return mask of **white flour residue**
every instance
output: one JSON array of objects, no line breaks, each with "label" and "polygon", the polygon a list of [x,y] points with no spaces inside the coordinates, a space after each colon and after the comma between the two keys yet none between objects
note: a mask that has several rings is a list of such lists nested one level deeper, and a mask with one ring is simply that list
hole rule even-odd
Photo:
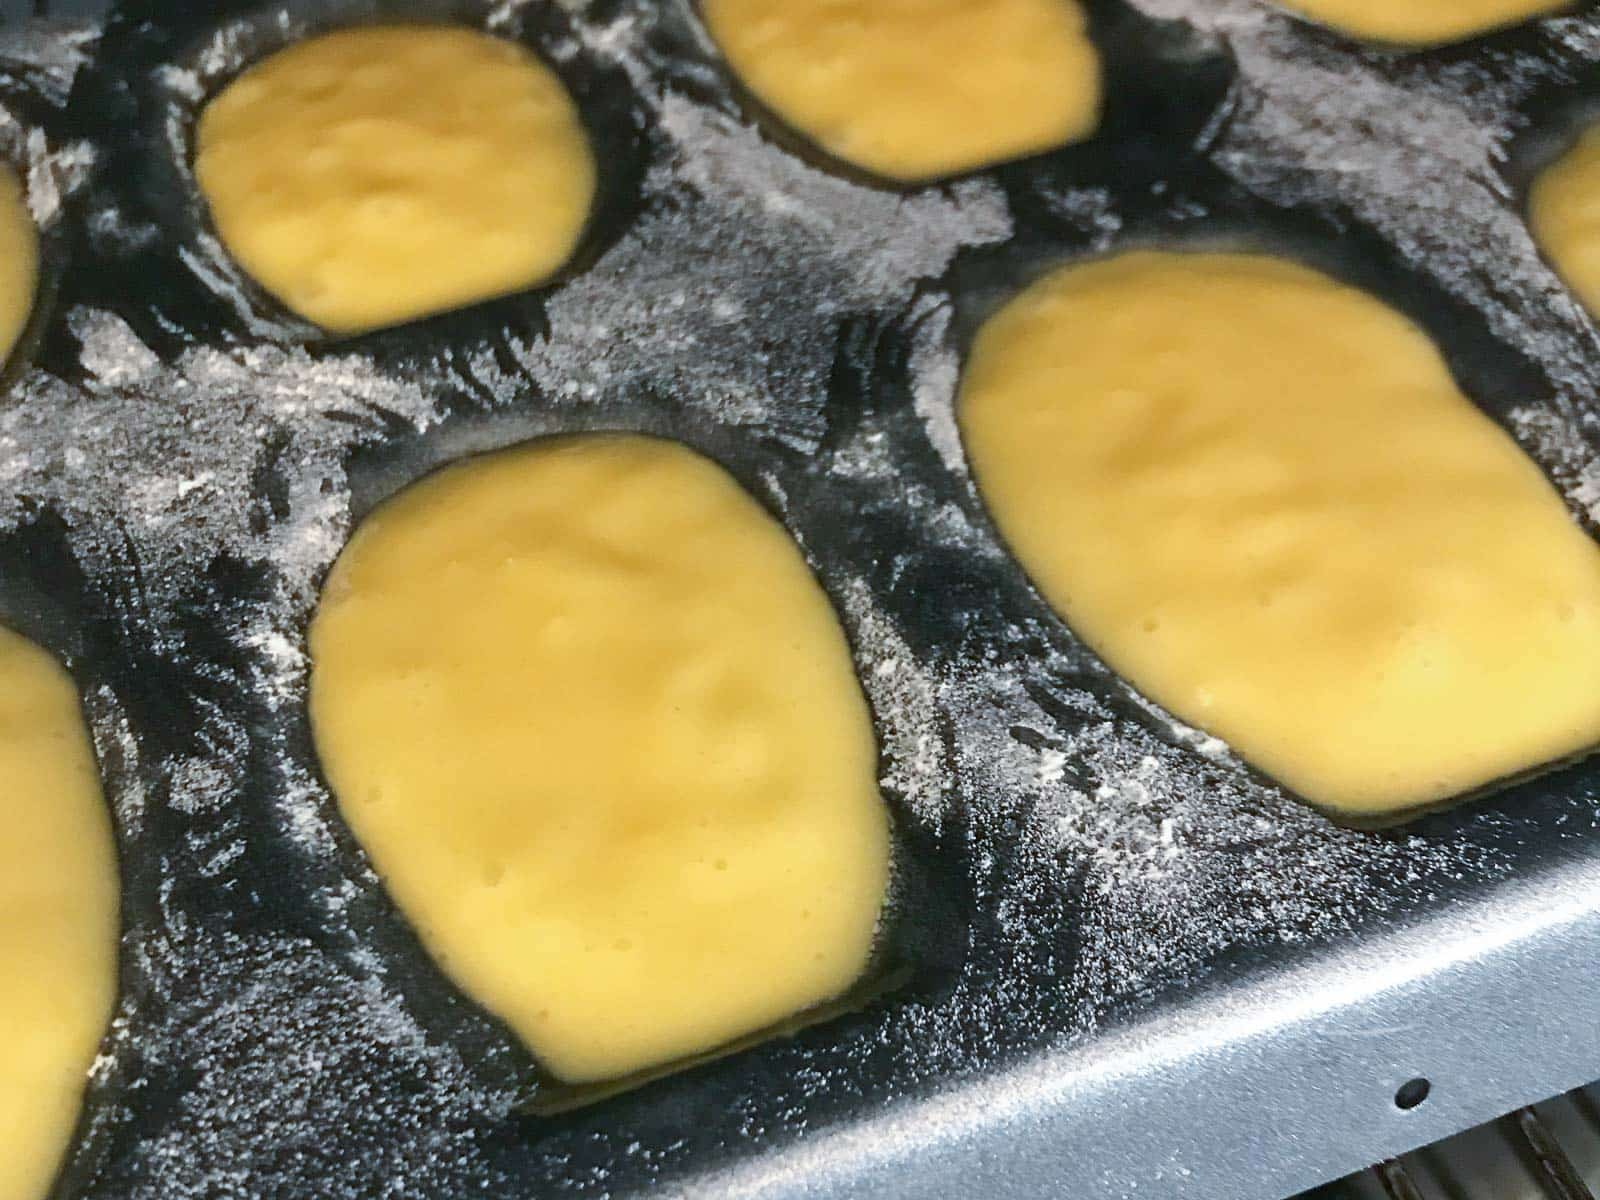
[{"label": "white flour residue", "polygon": [[[85,142],[54,143],[41,128],[27,126],[0,105],[0,156],[17,174],[22,183],[25,202],[38,228],[47,235],[54,227],[60,216],[64,198],[83,185],[95,163],[95,151]],[[5,68],[0,59],[0,71]]]},{"label": "white flour residue", "polygon": [[188,758],[174,765],[170,771],[170,790],[168,802],[177,811],[192,815],[223,802],[228,798],[232,779],[213,758]]},{"label": "white flour residue", "polygon": [[[194,350],[169,371],[119,317],[80,308],[64,315],[67,325],[81,341],[87,390],[78,390],[49,375],[34,374],[23,381],[0,417],[0,515],[26,499],[50,499],[61,511],[89,519],[114,515],[125,529],[142,529],[145,585],[155,592],[221,552],[269,559],[297,589],[306,589],[342,540],[343,500],[338,493],[346,447],[365,432],[361,422],[327,420],[331,414],[384,412],[422,429],[437,418],[436,403],[417,386],[388,379],[360,357],[313,358],[299,349]],[[252,489],[262,447],[280,437],[286,506],[301,515],[300,521],[263,520]]]},{"label": "white flour residue", "polygon": [[[1071,934],[1083,943],[1060,994],[1083,1006],[1082,1020],[1097,1024],[1109,997],[1139,995],[1159,979],[1195,974],[1226,947],[1250,944],[1268,927],[1274,939],[1295,942],[1326,939],[1348,929],[1384,899],[1372,882],[1388,873],[1419,878],[1493,869],[1494,855],[1414,838],[1381,839],[1336,825],[1301,803],[1262,787],[1217,742],[1173,752],[1171,719],[1097,716],[1094,698],[1053,681],[1058,672],[1079,670],[1051,656],[952,684],[946,704],[969,719],[958,731],[958,764],[982,820],[1002,820],[1008,811],[1026,812],[1034,850],[984,884],[1020,961],[1057,961],[1056,939]],[[1040,928],[1027,914],[1055,890],[1065,893],[1081,886],[1084,898],[1073,930]],[[975,999],[974,1019],[998,1021]]]},{"label": "white flour residue", "polygon": [[[425,1034],[389,987],[306,941],[194,934],[191,952],[205,955],[220,972],[246,979],[245,987],[218,1004],[203,995],[178,1004],[169,1019],[184,1022],[191,1036],[223,1049],[180,1098],[168,1133],[140,1142],[135,1150],[150,1176],[164,1181],[159,1194],[141,1187],[127,1195],[211,1196],[256,1193],[262,1185],[261,1163],[248,1149],[264,1140],[296,1152],[277,1156],[271,1186],[286,1195],[327,1194],[359,1161],[368,1196],[400,1196],[418,1176],[444,1172],[472,1190],[505,1182],[495,1172],[469,1168],[478,1123],[506,1114],[511,1096],[487,1096],[455,1053]],[[375,1080],[412,1082],[411,1088],[386,1088],[383,1103],[341,1085],[355,1069]],[[147,1068],[163,1066],[159,1043],[140,1043]],[[340,1129],[338,1141],[301,1140],[305,1129]]]},{"label": "white flour residue", "polygon": [[947,340],[951,314],[948,307],[930,299],[925,301],[916,326],[916,339],[909,364],[914,408],[923,421],[928,437],[946,468],[955,474],[966,475],[968,470],[955,416],[955,407],[959,370],[958,356]]},{"label": "white flour residue", "polygon": [[102,686],[84,698],[97,760],[101,763],[119,762],[127,768],[113,781],[108,779],[108,800],[118,826],[130,836],[137,837],[143,832],[147,806],[147,793],[138,769],[141,762],[140,747],[126,716],[110,688]]},{"label": "white flour residue", "polygon": [[102,310],[80,308],[67,313],[67,323],[82,344],[78,362],[89,375],[88,386],[97,389],[112,389],[129,385],[154,375],[161,366],[159,357],[143,343],[120,317]]},{"label": "white flour residue", "polygon": [[98,23],[76,21],[8,20],[0,29],[0,71],[22,70],[27,72],[34,85],[42,88],[44,95],[56,106],[64,105],[77,74],[92,58],[101,35]]},{"label": "white flour residue", "polygon": [[[638,206],[588,271],[500,316],[418,326],[410,358],[391,334],[336,351],[272,345],[277,327],[241,315],[230,336],[165,329],[166,317],[68,299],[45,370],[29,372],[0,408],[0,535],[50,524],[87,580],[85,599],[125,670],[87,700],[125,850],[145,874],[130,906],[130,997],[98,1075],[109,1091],[96,1119],[124,1138],[95,1195],[169,1200],[277,1188],[339,1200],[406,1194],[450,1195],[625,1192],[701,1152],[770,1151],[810,1122],[1082,1036],[1199,977],[1237,951],[1347,938],[1431,901],[1454,880],[1490,881],[1513,861],[1493,835],[1511,818],[1487,814],[1464,834],[1374,836],[1341,828],[1249,774],[1221,743],[1127,694],[1044,606],[998,543],[968,479],[953,408],[960,370],[950,299],[934,286],[966,252],[1002,242],[1024,216],[992,176],[900,194],[842,180],[770,142],[727,93],[701,95],[661,68],[654,36],[683,15],[680,5],[563,3],[575,29],[559,54],[587,50],[622,67],[649,115],[652,152]],[[466,1005],[417,998],[449,986],[420,958],[349,837],[317,768],[306,713],[306,630],[322,577],[349,535],[368,454],[399,484],[444,458],[546,432],[600,425],[700,437],[759,478],[842,606],[901,817],[948,848],[956,981],[882,1002],[841,1030],[763,1046],[765,1089],[707,1103],[704,1126],[663,1132],[628,1098],[560,1124],[511,1118],[506,1042]],[[1133,0],[1151,15],[1186,20],[1222,40],[1240,65],[1231,122],[1211,121],[1218,166],[1259,197],[1355,213],[1484,317],[1496,337],[1546,368],[1564,395],[1514,411],[1511,426],[1589,517],[1600,519],[1593,335],[1530,245],[1497,173],[1523,77],[1468,59],[1442,68],[1336,48],[1263,4],[1241,0]],[[1053,216],[1077,230],[1076,251],[1114,246],[1137,208],[1104,180],[1057,196]],[[239,64],[231,34],[152,85],[181,101]],[[154,244],[132,203],[94,207],[89,253]],[[218,246],[198,241],[191,275],[236,309]],[[1574,47],[1600,29],[1591,16],[1550,27]],[[58,173],[72,187],[93,153],[78,149]],[[513,22],[527,0],[505,0],[493,19]],[[698,45],[693,22],[666,41]]]},{"label": "white flour residue", "polygon": [[935,682],[873,600],[870,588],[861,580],[852,580],[845,590],[845,604],[857,645],[857,662],[884,740],[886,773],[880,782],[898,796],[921,821],[938,833],[949,801],[949,765],[941,729]]},{"label": "white flour residue", "polygon": [[[37,226],[48,235],[59,219],[64,198],[83,186],[95,162],[95,152],[86,142],[53,140],[42,128],[27,125],[16,114],[0,104],[0,154],[18,174],[24,184],[25,200]],[[99,27],[84,23],[7,22],[0,30],[0,73],[24,71],[30,82],[51,105],[59,108],[66,100],[79,71],[87,64],[98,43]]]},{"label": "white flour residue", "polygon": [[1592,462],[1583,468],[1573,489],[1573,498],[1586,512],[1591,522],[1600,526],[1600,462]]},{"label": "white flour residue", "polygon": [[[1098,786],[1090,793],[1059,785],[1063,757],[1052,764],[1041,761],[1041,799],[1037,816],[1053,834],[1058,846],[1077,849],[1115,873],[1116,885],[1159,878],[1182,851],[1177,837],[1178,819],[1163,807],[1159,787],[1161,762],[1147,754],[1130,773]],[[1047,767],[1054,766],[1056,777],[1053,783],[1044,783],[1050,773]]]},{"label": "white flour residue", "polygon": [[[1508,413],[1513,432],[1534,457],[1553,474],[1558,483],[1594,526],[1600,527],[1600,423],[1591,412],[1583,424],[1548,409],[1520,406]],[[1593,431],[1585,437],[1585,427]]]}]

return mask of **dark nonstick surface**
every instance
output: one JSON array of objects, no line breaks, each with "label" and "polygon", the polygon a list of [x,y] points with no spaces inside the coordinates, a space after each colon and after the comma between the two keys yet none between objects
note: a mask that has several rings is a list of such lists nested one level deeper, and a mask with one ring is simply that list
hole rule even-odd
[{"label": "dark nonstick surface", "polygon": [[[1600,56],[1600,16],[1578,14],[1426,55],[1363,50],[1246,0],[1104,0],[1091,5],[1110,97],[1101,135],[1081,146],[927,188],[897,191],[837,172],[769,124],[725,78],[685,0],[504,4],[346,2],[271,6],[122,4],[101,28],[12,26],[0,45],[0,90],[40,189],[60,183],[64,269],[31,366],[0,409],[0,615],[66,658],[81,684],[117,818],[126,888],[123,995],[61,1195],[358,1197],[885,1194],[1015,1195],[1280,1194],[1342,1164],[1312,1153],[1317,1109],[1251,1113],[1252,1065],[1204,1053],[1226,1040],[1212,1017],[1301,971],[1338,979],[1347,954],[1470,912],[1492,923],[1508,890],[1599,859],[1600,765],[1592,760],[1387,832],[1343,829],[1127,690],[1053,616],[1003,550],[966,473],[950,413],[962,347],[992,306],[1050,265],[1139,243],[1246,246],[1292,254],[1370,289],[1426,326],[1466,388],[1548,470],[1591,530],[1600,514],[1599,348],[1593,327],[1538,257],[1521,224],[1519,188],[1584,107]],[[305,717],[304,633],[320,582],[356,518],[436,464],[535,435],[630,428],[679,438],[715,456],[786,522],[842,614],[879,724],[885,785],[917,884],[897,913],[914,965],[910,982],[860,1010],[563,1115],[540,1115],[533,1063],[430,965],[343,827],[319,775]],[[581,102],[605,164],[603,204],[578,263],[551,287],[370,336],[326,343],[238,276],[210,234],[186,164],[193,112],[245,62],[317,27],[367,19],[455,19],[527,41],[559,69]],[[1206,1101],[1217,1122],[1260,1124],[1260,1176],[1229,1176],[1187,1132],[1182,1149],[1109,1166],[1069,1154],[1040,1174],[1050,1131],[1023,1121],[1012,1138],[1031,1162],[933,1155],[951,1126],[916,1114],[970,1097],[972,1127],[1027,1109],[1035,1090],[1172,1013],[1189,1012],[1197,1075],[1234,1089]],[[1155,1143],[1178,1144],[1163,1115],[1131,1109],[1115,1119]]]}]

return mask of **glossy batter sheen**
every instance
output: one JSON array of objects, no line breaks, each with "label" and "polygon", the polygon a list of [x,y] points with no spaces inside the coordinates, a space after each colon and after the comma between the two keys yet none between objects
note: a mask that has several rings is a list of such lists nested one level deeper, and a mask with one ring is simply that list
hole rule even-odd
[{"label": "glossy batter sheen", "polygon": [[1358,39],[1402,45],[1437,45],[1466,39],[1571,7],[1576,0],[1278,0],[1284,7]]},{"label": "glossy batter sheen", "polygon": [[519,45],[457,27],[361,27],[320,36],[288,48],[247,71],[206,106],[199,122],[195,172],[221,239],[243,268],[287,307],[332,332],[355,332],[408,320],[530,287],[548,279],[571,256],[585,225],[595,190],[595,165],[577,110],[556,76]]},{"label": "glossy batter sheen", "polygon": [[26,205],[23,190],[17,177],[8,169],[0,168],[0,364],[9,357],[30,315],[36,290],[38,266],[38,241],[36,228]]},{"label": "glossy batter sheen", "polygon": [[1600,124],[1587,129],[1569,150],[1541,173],[1530,190],[1529,222],[1532,233],[1546,256],[1591,313],[1600,314]]},{"label": "glossy batter sheen", "polygon": [[90,1067],[113,1010],[116,989],[118,933],[118,877],[112,831],[73,681],[50,656],[15,634],[0,628],[0,964],[0,1028],[5,1039],[0,1061],[0,1200],[43,1200],[58,1172],[76,1126]]},{"label": "glossy batter sheen", "polygon": [[1224,739],[1245,758],[1314,803],[1362,815],[1428,805],[1600,744],[1600,548],[1582,532],[1551,485],[1509,437],[1460,393],[1433,343],[1411,323],[1370,296],[1292,263],[1248,255],[1137,252],[1057,271],[1023,293],[979,331],[960,396],[959,420],[978,486],[1004,536],[1046,598],[1118,673],[1181,718]]},{"label": "glossy batter sheen", "polygon": [[318,751],[344,816],[430,952],[466,992],[505,1021],[556,1076],[574,1083],[613,1078],[720,1046],[842,993],[864,970],[887,881],[887,815],[877,788],[873,725],[836,615],[786,532],[717,465],[675,443],[630,435],[591,435],[531,444],[446,468],[390,499],[360,526],[331,573],[311,631],[313,724]]},{"label": "glossy batter sheen", "polygon": [[1084,12],[1073,0],[727,0],[701,0],[705,23],[743,84],[784,121],[837,158],[887,178],[908,183],[932,179],[1047,150],[1088,136],[1097,125],[1101,90],[1098,57],[1087,35]]}]

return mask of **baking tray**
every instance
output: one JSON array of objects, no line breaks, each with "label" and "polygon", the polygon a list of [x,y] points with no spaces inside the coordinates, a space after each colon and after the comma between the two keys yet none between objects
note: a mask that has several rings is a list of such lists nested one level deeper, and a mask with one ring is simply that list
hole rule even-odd
[{"label": "baking tray", "polygon": [[[33,200],[61,223],[59,285],[26,370],[0,407],[0,615],[64,657],[80,683],[117,823],[125,890],[122,994],[60,1197],[1045,1196],[1276,1198],[1600,1075],[1600,763],[1579,764],[1391,831],[1345,829],[1297,802],[1121,685],[1053,616],[1004,552],[967,475],[950,413],[963,345],[992,306],[1047,266],[1137,243],[1244,244],[1291,254],[1366,286],[1425,325],[1467,390],[1543,464],[1591,531],[1600,515],[1600,340],[1525,234],[1519,189],[1596,93],[1600,16],[1588,10],[1426,55],[1368,50],[1246,0],[1097,0],[1089,6],[1109,74],[1104,129],[1087,144],[927,188],[894,190],[836,172],[769,125],[726,78],[687,1],[126,5],[99,23],[21,22],[0,33],[0,105],[19,126]],[[527,1055],[431,967],[342,826],[318,772],[306,725],[304,633],[321,578],[361,513],[435,464],[530,437],[582,429],[638,429],[682,438],[724,462],[794,533],[842,616],[878,723],[885,790],[930,886],[903,914],[920,950],[911,981],[858,1011],[563,1115],[535,1115]],[[581,268],[546,289],[366,337],[322,343],[229,271],[187,181],[187,131],[198,103],[247,59],[329,20],[455,19],[528,41],[569,79],[613,171]],[[1395,1093],[1413,1077],[1431,1081],[1426,1101],[1401,1110]]]}]

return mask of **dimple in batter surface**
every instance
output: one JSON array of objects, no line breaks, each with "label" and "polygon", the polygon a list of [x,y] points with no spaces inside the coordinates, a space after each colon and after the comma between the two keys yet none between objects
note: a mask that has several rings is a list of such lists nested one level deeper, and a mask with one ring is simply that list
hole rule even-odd
[{"label": "dimple in batter surface", "polygon": [[332,332],[351,333],[401,322],[535,286],[552,276],[571,257],[586,224],[596,185],[596,168],[580,116],[558,77],[523,47],[461,27],[381,26],[340,30],[291,46],[248,70],[208,104],[199,118],[195,172],[218,234],[243,269],[291,310]]},{"label": "dimple in batter surface", "polygon": [[1462,395],[1432,342],[1411,323],[1370,296],[1299,265],[1254,255],[1139,252],[1057,270],[1013,300],[980,331],[968,362],[957,413],[978,486],[1003,535],[1047,600],[1118,673],[1181,718],[1224,739],[1243,757],[1314,803],[1353,814],[1387,814],[1434,803],[1600,745],[1600,549],[1577,525],[1552,486],[1510,438]]},{"label": "dimple in batter surface", "polygon": [[917,182],[963,172],[1082,140],[1098,123],[1101,86],[1099,61],[1077,0],[767,0],[701,0],[708,29],[744,85],[783,120],[836,158],[895,181]]},{"label": "dimple in batter surface", "polygon": [[887,882],[888,834],[871,720],[838,619],[789,535],[720,467],[676,443],[632,435],[589,435],[534,443],[445,468],[390,499],[360,526],[331,572],[310,633],[312,718],[318,753],[345,818],[432,956],[466,992],[507,1023],[554,1075],[573,1083],[610,1079],[719,1047],[843,993],[866,967]]},{"label": "dimple in batter surface", "polygon": [[119,881],[111,825],[76,690],[66,672],[49,655],[13,632],[0,628],[0,963],[0,1026],[6,1041],[0,1060],[0,1200],[44,1200],[57,1174],[79,1118],[89,1069],[112,1014],[117,984]]}]

